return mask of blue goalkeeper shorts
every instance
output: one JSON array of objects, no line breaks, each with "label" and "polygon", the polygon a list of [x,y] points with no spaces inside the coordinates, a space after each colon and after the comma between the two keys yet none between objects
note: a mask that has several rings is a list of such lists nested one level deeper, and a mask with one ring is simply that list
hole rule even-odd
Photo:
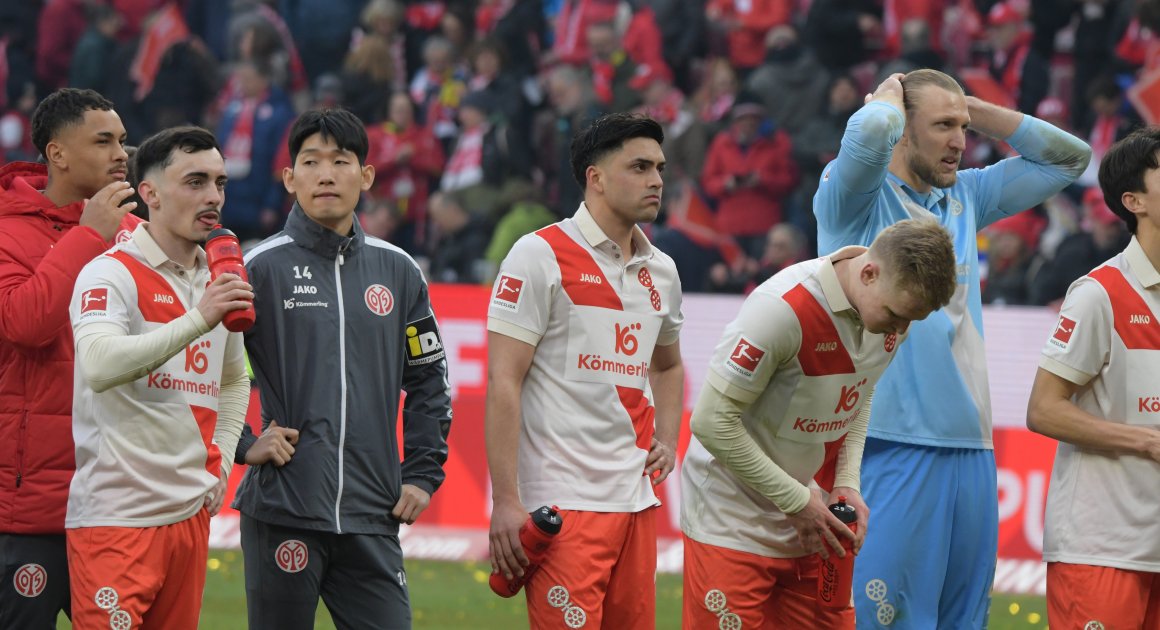
[{"label": "blue goalkeeper shorts", "polygon": [[882,628],[916,630],[986,628],[997,553],[998,527],[996,467],[993,450],[921,446],[867,438],[862,466],[862,491],[871,512],[865,542],[855,562],[854,596],[858,628]]}]

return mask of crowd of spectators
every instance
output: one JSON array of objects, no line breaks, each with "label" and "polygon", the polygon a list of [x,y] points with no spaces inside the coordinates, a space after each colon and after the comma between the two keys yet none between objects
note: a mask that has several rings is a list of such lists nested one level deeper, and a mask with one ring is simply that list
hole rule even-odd
[{"label": "crowd of spectators", "polygon": [[[648,113],[664,125],[667,162],[664,212],[651,237],[677,260],[686,291],[742,292],[750,289],[785,265],[815,255],[816,232],[810,203],[825,164],[836,155],[847,120],[883,76],[922,67],[940,68],[961,79],[968,92],[1031,113],[1077,133],[1094,147],[1093,166],[1076,185],[1030,212],[999,222],[980,234],[980,250],[987,259],[984,301],[1011,304],[1057,304],[1071,281],[1122,248],[1128,235],[1103,203],[1095,182],[1099,159],[1115,139],[1154,115],[1149,93],[1160,57],[1160,0],[25,0],[0,6],[0,159],[34,159],[27,119],[39,98],[64,85],[96,89],[114,101],[134,144],[159,129],[190,121],[217,133],[230,173],[225,223],[250,242],[278,231],[289,208],[280,173],[288,163],[285,133],[298,112],[310,107],[343,105],[366,122],[377,179],[359,209],[366,230],[415,254],[433,282],[486,283],[519,236],[573,213],[582,197],[568,161],[571,135],[602,112],[631,110]],[[963,167],[984,166],[1004,157],[1010,148],[973,137]]]}]

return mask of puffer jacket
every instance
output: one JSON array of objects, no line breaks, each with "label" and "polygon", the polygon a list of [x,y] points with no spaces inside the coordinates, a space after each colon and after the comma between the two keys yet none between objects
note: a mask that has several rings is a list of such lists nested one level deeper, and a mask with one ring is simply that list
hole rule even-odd
[{"label": "puffer jacket", "polygon": [[[16,162],[0,167],[0,533],[29,534],[63,533],[66,501],[75,466],[71,424],[74,349],[68,310],[74,282],[82,267],[111,246],[93,228],[78,227],[83,201],[57,208],[41,193],[48,181],[44,165]],[[117,236],[133,229],[141,220],[129,213]]]}]

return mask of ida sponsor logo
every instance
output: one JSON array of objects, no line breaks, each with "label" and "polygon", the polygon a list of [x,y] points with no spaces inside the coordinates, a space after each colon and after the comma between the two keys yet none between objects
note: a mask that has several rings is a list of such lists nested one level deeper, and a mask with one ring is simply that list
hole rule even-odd
[{"label": "ida sponsor logo", "polygon": [[757,346],[742,336],[726,361],[724,366],[735,373],[748,379],[752,379],[759,365],[765,354],[765,350]]},{"label": "ida sponsor logo", "polygon": [[516,276],[508,274],[504,274],[497,280],[495,290],[491,303],[492,306],[513,312],[517,312],[523,294],[522,290],[524,285],[525,280]]},{"label": "ida sponsor logo", "polygon": [[1074,320],[1061,315],[1055,331],[1049,341],[1053,345],[1061,349],[1067,349],[1068,345],[1078,323],[1078,320]]},{"label": "ida sponsor logo", "polygon": [[105,313],[107,309],[108,293],[108,288],[97,288],[88,290],[82,293],[81,300],[81,314],[93,312]]}]

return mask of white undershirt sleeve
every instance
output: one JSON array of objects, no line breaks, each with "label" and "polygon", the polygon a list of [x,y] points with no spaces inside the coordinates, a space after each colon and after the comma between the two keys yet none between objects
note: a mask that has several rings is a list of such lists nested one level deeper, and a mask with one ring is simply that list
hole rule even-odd
[{"label": "white undershirt sleeve", "polygon": [[226,480],[233,467],[234,453],[244,424],[250,398],[250,384],[245,365],[242,336],[240,333],[231,333],[228,338],[224,358],[221,393],[219,398],[218,417],[214,433],[214,440],[222,455],[221,479]]},{"label": "white undershirt sleeve", "polygon": [[835,482],[835,487],[850,487],[860,492],[860,470],[868,426],[870,420],[872,399],[874,390],[870,390],[859,412],[849,430],[838,454]]},{"label": "white undershirt sleeve", "polygon": [[113,387],[137,380],[167,361],[196,339],[211,330],[196,307],[178,318],[150,332],[138,335],[127,335],[123,326],[113,323],[96,322],[83,325],[76,333],[76,360],[86,381],[95,392],[103,392]]},{"label": "white undershirt sleeve", "polygon": [[732,473],[746,484],[769,499],[785,514],[795,514],[804,508],[810,499],[810,490],[787,473],[763,452],[744,427],[741,416],[750,405],[719,392],[710,381],[702,390],[692,416],[691,424],[693,433],[707,450]]}]

